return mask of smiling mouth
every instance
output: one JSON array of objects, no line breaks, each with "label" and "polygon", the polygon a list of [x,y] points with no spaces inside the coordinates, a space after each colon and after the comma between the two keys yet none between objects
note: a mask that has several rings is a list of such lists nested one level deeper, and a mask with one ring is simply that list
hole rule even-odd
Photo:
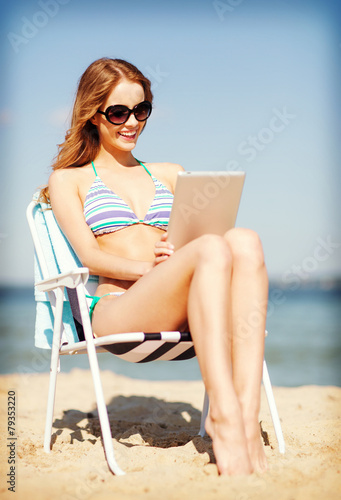
[{"label": "smiling mouth", "polygon": [[137,132],[135,131],[133,132],[119,132],[119,135],[126,139],[131,140],[136,138],[137,134]]}]

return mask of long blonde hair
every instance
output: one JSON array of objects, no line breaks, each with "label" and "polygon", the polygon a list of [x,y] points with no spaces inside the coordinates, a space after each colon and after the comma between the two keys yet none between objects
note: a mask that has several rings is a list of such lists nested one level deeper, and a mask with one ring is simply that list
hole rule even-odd
[{"label": "long blonde hair", "polygon": [[[66,133],[64,142],[58,146],[58,153],[52,166],[53,170],[70,167],[80,167],[89,163],[98,155],[100,148],[99,138],[96,126],[90,121],[107,98],[114,87],[118,84],[121,79],[125,78],[135,83],[139,83],[144,88],[145,99],[152,102],[151,82],[132,63],[119,59],[102,58],[93,62],[86,70],[80,78],[74,104],[70,129]],[[49,194],[47,186],[41,190],[40,197],[41,201],[49,204]]]}]

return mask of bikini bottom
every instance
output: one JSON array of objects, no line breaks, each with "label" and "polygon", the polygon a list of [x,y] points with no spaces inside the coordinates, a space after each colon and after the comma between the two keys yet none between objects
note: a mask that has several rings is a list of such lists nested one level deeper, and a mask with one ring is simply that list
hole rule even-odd
[{"label": "bikini bottom", "polygon": [[123,295],[124,292],[110,292],[112,293],[108,293],[101,296],[92,296],[86,295],[86,296],[88,299],[92,299],[90,304],[89,311],[90,321],[92,321],[93,312],[96,305],[99,301],[102,298],[106,296],[118,296],[116,297]]}]

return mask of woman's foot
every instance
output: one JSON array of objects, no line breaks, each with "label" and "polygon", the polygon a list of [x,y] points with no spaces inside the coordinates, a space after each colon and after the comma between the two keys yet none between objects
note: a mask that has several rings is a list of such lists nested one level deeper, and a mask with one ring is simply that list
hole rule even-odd
[{"label": "woman's foot", "polygon": [[245,475],[253,473],[253,466],[249,456],[248,445],[244,430],[243,422],[241,418],[233,425],[225,419],[213,419],[208,413],[205,426],[207,432],[212,439],[213,449],[219,474],[224,475]]},{"label": "woman's foot", "polygon": [[253,468],[257,472],[265,472],[268,468],[267,459],[265,453],[264,447],[261,436],[260,430],[260,426],[257,418],[251,422],[249,421],[245,423],[244,419],[244,425],[247,443],[248,452]]}]

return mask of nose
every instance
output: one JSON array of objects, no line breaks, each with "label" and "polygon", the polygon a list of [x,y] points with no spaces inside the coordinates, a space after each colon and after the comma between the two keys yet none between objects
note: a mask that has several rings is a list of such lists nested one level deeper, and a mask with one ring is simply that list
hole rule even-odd
[{"label": "nose", "polygon": [[131,113],[128,119],[125,123],[126,126],[135,127],[140,123],[138,122],[140,121],[136,120],[134,113]]}]

